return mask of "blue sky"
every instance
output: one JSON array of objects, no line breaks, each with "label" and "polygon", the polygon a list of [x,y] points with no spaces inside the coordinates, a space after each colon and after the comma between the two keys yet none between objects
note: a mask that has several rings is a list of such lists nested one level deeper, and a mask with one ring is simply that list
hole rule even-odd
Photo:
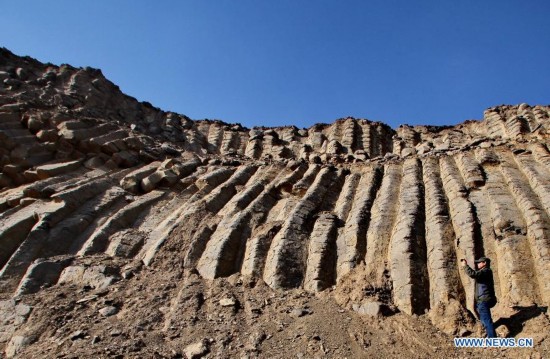
[{"label": "blue sky", "polygon": [[148,1],[48,1],[4,0],[0,6],[0,44],[19,55],[29,55],[41,61],[99,68],[126,93],[163,109],[182,113],[194,119],[218,119],[247,126],[275,126],[293,124],[301,128],[349,116],[382,121],[395,128],[402,123],[440,125],[455,124],[468,119],[480,119],[485,108],[501,104],[550,104],[550,0],[421,1],[230,0]]}]

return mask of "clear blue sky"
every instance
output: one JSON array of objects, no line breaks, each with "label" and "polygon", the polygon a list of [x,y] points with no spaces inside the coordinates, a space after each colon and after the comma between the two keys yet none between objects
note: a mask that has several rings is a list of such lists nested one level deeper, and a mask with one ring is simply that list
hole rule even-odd
[{"label": "clear blue sky", "polygon": [[484,108],[500,104],[550,104],[550,0],[407,1],[239,0],[140,1],[136,0],[54,1],[3,0],[0,6],[0,44],[19,55],[29,55],[42,61],[100,68],[106,76],[126,93],[163,109],[181,113],[195,119],[208,118],[241,123],[248,127],[259,125],[271,126],[292,124],[306,128],[317,122],[331,122],[339,117],[351,116],[383,121],[396,128],[399,124],[455,124],[467,119],[481,118]]}]

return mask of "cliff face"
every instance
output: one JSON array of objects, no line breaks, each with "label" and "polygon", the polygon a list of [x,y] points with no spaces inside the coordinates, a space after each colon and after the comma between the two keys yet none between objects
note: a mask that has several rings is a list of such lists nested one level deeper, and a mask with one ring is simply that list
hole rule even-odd
[{"label": "cliff face", "polygon": [[[486,110],[482,121],[469,121],[453,127],[402,126],[395,130],[379,122],[347,118],[301,130],[295,127],[249,129],[215,120],[194,121],[180,114],[165,112],[127,96],[95,69],[44,64],[0,49],[0,275],[3,321],[0,333],[0,344],[10,356],[42,345],[42,355],[47,356],[46,338],[56,336],[44,328],[52,324],[42,304],[69,290],[93,291],[96,300],[114,287],[133,295],[146,286],[165,291],[163,296],[146,295],[141,302],[119,297],[116,306],[120,322],[136,320],[147,306],[164,308],[159,318],[150,321],[151,329],[167,334],[175,324],[200,315],[203,301],[192,283],[218,283],[218,278],[229,278],[232,283],[243,281],[277,289],[327,293],[343,306],[360,312],[373,303],[393,312],[423,315],[445,333],[463,333],[473,325],[473,283],[460,269],[458,259],[465,258],[470,263],[482,254],[491,258],[499,304],[494,310],[495,317],[510,315],[509,308],[535,308],[538,328],[548,328],[548,318],[536,308],[550,305],[550,154],[548,148],[549,106],[499,106]],[[21,300],[34,301],[34,309],[13,317]],[[64,343],[51,350],[68,350]]]}]

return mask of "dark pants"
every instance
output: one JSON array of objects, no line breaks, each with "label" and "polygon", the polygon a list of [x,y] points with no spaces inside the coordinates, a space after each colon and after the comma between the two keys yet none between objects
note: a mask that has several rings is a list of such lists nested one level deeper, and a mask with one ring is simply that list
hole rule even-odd
[{"label": "dark pants", "polygon": [[477,305],[477,310],[479,314],[480,320],[486,331],[488,339],[489,338],[496,338],[497,336],[494,327],[489,305],[487,302],[478,302]]}]

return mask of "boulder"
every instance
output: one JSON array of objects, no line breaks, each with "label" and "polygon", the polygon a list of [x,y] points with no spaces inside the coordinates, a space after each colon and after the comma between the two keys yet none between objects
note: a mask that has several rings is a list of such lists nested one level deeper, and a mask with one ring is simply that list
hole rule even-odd
[{"label": "boulder", "polygon": [[191,344],[185,347],[184,352],[185,355],[187,359],[191,359],[202,358],[209,351],[206,340],[202,340],[202,341]]},{"label": "boulder", "polygon": [[378,301],[365,301],[360,304],[353,304],[353,310],[362,315],[373,317],[381,317],[387,314],[389,308],[384,304]]}]

